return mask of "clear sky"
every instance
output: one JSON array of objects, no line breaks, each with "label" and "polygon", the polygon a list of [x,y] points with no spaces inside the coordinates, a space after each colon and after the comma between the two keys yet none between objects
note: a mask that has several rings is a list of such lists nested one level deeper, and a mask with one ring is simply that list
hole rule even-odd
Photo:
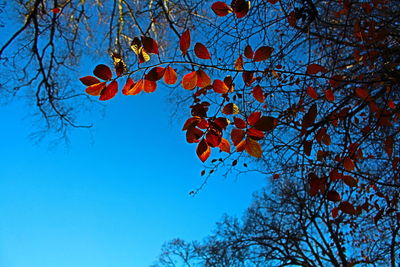
[{"label": "clear sky", "polygon": [[181,129],[185,119],[170,124],[168,104],[165,100],[165,88],[159,88],[155,93],[128,97],[120,95],[107,103],[107,111],[105,117],[92,118],[96,126],[91,130],[76,130],[70,133],[70,146],[59,145],[55,147],[49,145],[50,138],[37,145],[27,136],[38,128],[30,117],[31,109],[23,100],[0,106],[0,209],[1,213],[0,228],[0,267],[118,267],[149,266],[156,258],[163,242],[178,237],[189,240],[202,238],[208,234],[224,213],[240,215],[250,203],[252,192],[264,185],[264,177],[253,174],[241,175],[238,180],[233,177],[226,179],[218,175],[213,176],[204,190],[194,198],[187,194],[202,182],[200,175],[203,166],[195,153],[195,145],[186,143],[184,135]]}]

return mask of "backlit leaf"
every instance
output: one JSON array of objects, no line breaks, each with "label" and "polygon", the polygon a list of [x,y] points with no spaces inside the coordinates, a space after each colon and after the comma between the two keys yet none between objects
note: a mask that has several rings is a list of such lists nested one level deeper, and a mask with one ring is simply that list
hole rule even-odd
[{"label": "backlit leaf", "polygon": [[255,140],[259,140],[264,138],[265,136],[265,134],[261,131],[255,128],[251,128],[247,130],[247,135],[253,139]]},{"label": "backlit leaf", "polygon": [[157,81],[163,78],[165,72],[165,68],[161,67],[155,67],[151,69],[145,77],[146,80],[153,81]]},{"label": "backlit leaf", "polygon": [[195,116],[190,118],[185,122],[185,123],[182,130],[187,130],[193,127],[198,126],[196,125],[202,121],[202,120],[203,119],[197,116]]},{"label": "backlit leaf", "polygon": [[368,91],[366,89],[362,88],[356,88],[355,91],[357,96],[361,98],[362,99],[367,99],[369,95]]},{"label": "backlit leaf", "polygon": [[51,11],[55,14],[56,14],[60,13],[61,9],[59,8],[53,8]]},{"label": "backlit leaf", "polygon": [[270,47],[265,46],[258,48],[254,54],[253,61],[254,59],[254,62],[264,61],[264,60],[268,59],[271,55],[274,49],[271,47]]},{"label": "backlit leaf", "polygon": [[144,81],[145,80],[141,79],[139,81],[132,86],[131,87],[130,89],[126,91],[126,95],[136,95],[140,93],[140,92],[144,90]]},{"label": "backlit leaf", "polygon": [[213,90],[218,93],[224,94],[228,92],[229,90],[228,86],[221,80],[217,79],[213,81]]},{"label": "backlit leaf", "polygon": [[227,15],[232,12],[232,9],[225,3],[220,1],[216,1],[218,2],[213,3],[211,7],[211,8],[217,16],[221,16],[222,17]]},{"label": "backlit leaf", "polygon": [[114,64],[114,68],[116,73],[118,77],[122,75],[127,69],[126,65],[121,55],[117,53],[113,52],[112,55],[113,62]]},{"label": "backlit leaf", "polygon": [[333,91],[331,89],[327,89],[325,92],[325,96],[328,101],[334,101],[335,99],[335,97]]},{"label": "backlit leaf", "polygon": [[236,117],[234,119],[234,123],[236,127],[241,129],[246,128],[246,123],[243,119]]},{"label": "backlit leaf", "polygon": [[104,101],[107,100],[111,99],[117,94],[118,90],[118,85],[117,81],[113,80],[101,93],[100,96],[100,100]]},{"label": "backlit leaf", "polygon": [[229,103],[223,107],[222,112],[223,113],[227,115],[232,115],[232,114],[234,115],[239,113],[239,109],[237,105],[233,103]]},{"label": "backlit leaf", "polygon": [[265,102],[265,97],[262,89],[261,86],[257,85],[253,88],[252,93],[253,96],[258,102],[263,103]]},{"label": "backlit leaf", "polygon": [[122,92],[124,95],[128,95],[129,90],[130,91],[134,84],[134,80],[130,78],[128,78],[122,90]]},{"label": "backlit leaf", "polygon": [[316,118],[317,112],[317,108],[316,104],[313,104],[310,108],[308,112],[304,115],[302,122],[302,127],[305,129],[313,125]]},{"label": "backlit leaf", "polygon": [[195,71],[192,72],[187,74],[183,77],[182,82],[182,87],[187,90],[192,90],[196,87],[197,83],[197,72]]},{"label": "backlit leaf", "polygon": [[197,86],[201,88],[203,88],[211,84],[211,78],[202,70],[197,70]]},{"label": "backlit leaf", "polygon": [[197,147],[196,152],[199,158],[202,162],[205,162],[207,160],[211,153],[211,150],[209,146],[205,141],[204,139],[202,140],[201,140]]},{"label": "backlit leaf", "polygon": [[343,165],[344,163],[344,167],[347,171],[351,171],[354,170],[355,166],[353,160],[348,157],[347,156],[344,160]]},{"label": "backlit leaf", "polygon": [[197,57],[203,59],[210,59],[211,57],[211,56],[207,48],[201,43],[196,43],[194,49],[194,51]]},{"label": "backlit leaf", "polygon": [[150,56],[148,54],[144,49],[145,48],[141,47],[140,46],[138,54],[139,64],[144,63],[150,60]]},{"label": "backlit leaf", "polygon": [[230,144],[228,140],[224,138],[221,138],[221,141],[219,145],[218,146],[222,152],[223,151],[228,153],[232,153],[231,152]]},{"label": "backlit leaf", "polygon": [[93,73],[95,76],[103,80],[110,80],[112,78],[112,74],[111,69],[107,66],[103,64],[99,64],[101,65],[97,65],[94,70]]},{"label": "backlit leaf", "polygon": [[130,46],[133,51],[136,55],[139,55],[139,50],[142,46],[142,44],[139,38],[138,37],[134,37],[131,43],[131,46]]},{"label": "backlit leaf", "polygon": [[175,70],[171,67],[169,66],[165,69],[164,78],[164,82],[171,85],[176,83],[177,81],[177,74]]},{"label": "backlit leaf", "polygon": [[256,141],[251,138],[247,138],[246,141],[245,149],[248,154],[252,156],[257,158],[261,158],[262,156],[262,152],[261,145]]},{"label": "backlit leaf", "polygon": [[247,121],[250,126],[254,126],[257,123],[261,116],[261,112],[253,112],[247,119]]},{"label": "backlit leaf", "polygon": [[251,6],[250,1],[238,0],[233,0],[231,5],[235,14],[237,18],[242,18],[246,16]]},{"label": "backlit leaf", "polygon": [[157,42],[153,39],[149,37],[143,36],[141,38],[144,50],[148,53],[159,54],[158,46]]},{"label": "backlit leaf", "polygon": [[157,87],[157,85],[155,81],[152,81],[145,79],[144,78],[143,89],[146,93],[150,93],[155,91]]},{"label": "backlit leaf", "polygon": [[84,85],[89,86],[99,83],[100,83],[100,79],[99,81],[96,77],[90,76],[86,76],[81,78],[80,79],[80,80]]},{"label": "backlit leaf", "polygon": [[243,57],[241,54],[236,60],[234,66],[236,70],[243,70],[244,63],[243,58]]},{"label": "backlit leaf", "polygon": [[340,203],[338,208],[343,212],[347,214],[350,214],[351,215],[356,213],[356,211],[353,205],[347,201],[344,201]]},{"label": "backlit leaf", "polygon": [[183,55],[186,55],[188,50],[190,46],[191,39],[190,35],[190,31],[188,30],[186,30],[182,35],[180,39],[180,50],[181,50]]},{"label": "backlit leaf", "polygon": [[106,86],[106,84],[105,82],[101,82],[101,83],[94,84],[88,87],[87,87],[85,91],[90,95],[95,96],[99,96],[103,90]]},{"label": "backlit leaf", "polygon": [[244,71],[242,74],[243,81],[244,81],[246,86],[250,86],[254,81],[254,76],[253,78],[254,73],[251,71]]},{"label": "backlit leaf", "polygon": [[344,175],[342,178],[343,182],[347,185],[351,187],[357,187],[358,185],[358,180],[353,177],[349,175]]},{"label": "backlit leaf", "polygon": [[243,139],[245,135],[245,131],[241,129],[233,129],[231,132],[231,139],[234,145],[237,146]]}]

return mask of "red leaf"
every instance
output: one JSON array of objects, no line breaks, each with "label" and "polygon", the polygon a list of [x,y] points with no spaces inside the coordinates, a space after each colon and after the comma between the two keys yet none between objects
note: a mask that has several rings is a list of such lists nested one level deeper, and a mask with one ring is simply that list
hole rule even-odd
[{"label": "red leaf", "polygon": [[153,81],[157,81],[163,78],[165,72],[165,68],[161,67],[155,67],[151,69],[145,77],[146,80]]},{"label": "red leaf", "polygon": [[272,4],[276,4],[279,0],[268,0],[268,2]]},{"label": "red leaf", "polygon": [[238,0],[233,0],[232,5],[231,5],[235,14],[237,18],[242,18],[246,16],[250,8],[250,1]]},{"label": "red leaf", "polygon": [[228,15],[233,10],[225,3],[220,1],[216,1],[218,2],[213,3],[211,7],[211,8],[217,16],[221,16],[222,17]]},{"label": "red leaf", "polygon": [[237,114],[239,113],[239,109],[237,105],[233,103],[229,103],[223,107],[222,112],[223,113],[227,115]]},{"label": "red leaf", "polygon": [[234,123],[236,127],[241,129],[246,128],[246,123],[243,119],[236,117],[234,119]]},{"label": "red leaf", "polygon": [[318,95],[313,87],[310,86],[307,88],[307,92],[310,97],[314,99],[318,99]]},{"label": "red leaf", "polygon": [[334,101],[335,99],[335,97],[332,90],[331,89],[327,89],[325,92],[325,96],[328,101]]},{"label": "red leaf", "polygon": [[369,95],[369,94],[367,90],[363,88],[356,88],[355,91],[358,97],[360,97],[362,99],[367,99]]},{"label": "red leaf", "polygon": [[236,60],[234,66],[236,70],[243,70],[244,63],[243,58],[243,57],[241,54]]},{"label": "red leaf", "polygon": [[357,187],[358,185],[358,180],[353,177],[349,175],[344,175],[342,178],[343,182],[347,185],[351,187]]},{"label": "red leaf", "polygon": [[140,92],[144,90],[144,80],[142,79],[140,80],[132,86],[131,87],[129,90],[127,90],[125,94],[128,95],[136,95],[140,93]]},{"label": "red leaf", "polygon": [[105,82],[101,82],[101,83],[94,84],[88,87],[87,87],[85,91],[90,95],[95,96],[99,96],[103,90],[106,86],[106,84]]},{"label": "red leaf", "polygon": [[180,50],[181,50],[183,55],[186,55],[188,50],[190,46],[191,39],[190,35],[190,31],[188,30],[186,30],[182,35],[180,39]]},{"label": "red leaf", "polygon": [[111,69],[107,66],[103,64],[101,64],[96,66],[93,72],[95,76],[103,80],[110,80],[112,78],[112,74]]},{"label": "red leaf", "polygon": [[340,195],[337,191],[333,190],[332,190],[328,192],[327,193],[327,199],[334,202],[337,202],[341,200],[341,196]]},{"label": "red leaf", "polygon": [[255,140],[259,140],[265,137],[265,134],[261,131],[257,129],[253,128],[250,128],[249,130],[248,128],[247,135],[251,137]]},{"label": "red leaf", "polygon": [[155,91],[157,87],[157,85],[155,81],[152,81],[145,79],[143,85],[143,89],[146,93],[150,93]]},{"label": "red leaf", "polygon": [[55,14],[56,14],[60,13],[61,9],[59,8],[53,8],[51,11]]},{"label": "red leaf", "polygon": [[247,138],[246,141],[245,149],[248,154],[252,156],[257,158],[261,158],[262,156],[262,152],[261,145],[256,141],[251,138]]},{"label": "red leaf", "polygon": [[302,128],[305,129],[313,125],[316,118],[317,112],[317,108],[316,104],[313,104],[310,108],[308,112],[304,115],[302,122]]},{"label": "red leaf", "polygon": [[245,135],[245,131],[241,129],[233,129],[231,132],[231,139],[234,145],[237,146],[243,139]]},{"label": "red leaf", "polygon": [[230,144],[228,140],[224,138],[221,138],[221,141],[218,147],[220,148],[220,150],[228,153],[232,153],[231,152]]},{"label": "red leaf", "polygon": [[347,157],[344,160],[344,167],[347,171],[351,171],[354,170],[355,166],[353,160]]},{"label": "red leaf", "polygon": [[268,59],[271,55],[274,49],[271,47],[264,46],[259,48],[258,48],[254,54],[254,59],[253,57],[254,62],[264,61],[264,60]]},{"label": "red leaf", "polygon": [[304,141],[304,153],[308,156],[310,156],[312,147],[312,141]]},{"label": "red leaf", "polygon": [[196,125],[202,121],[202,120],[203,119],[197,116],[195,116],[190,118],[185,122],[185,123],[182,130],[187,130],[196,126],[198,126]]},{"label": "red leaf", "polygon": [[349,214],[355,214],[356,212],[356,211],[353,205],[350,203],[346,201],[344,201],[340,203],[338,208],[343,212]]},{"label": "red leaf", "polygon": [[177,79],[177,74],[175,70],[171,67],[169,66],[165,69],[164,78],[164,82],[171,85],[176,83]]},{"label": "red leaf", "polygon": [[194,49],[194,51],[197,57],[203,59],[210,59],[211,57],[211,56],[207,48],[201,43],[196,43]]},{"label": "red leaf", "polygon": [[275,128],[278,121],[276,118],[268,116],[262,116],[262,117],[258,119],[256,123],[254,124],[254,128],[255,128],[261,131],[270,131],[274,129]]},{"label": "red leaf", "polygon": [[244,54],[246,58],[251,59],[253,59],[254,55],[254,53],[250,45],[247,45],[244,50]]},{"label": "red leaf", "polygon": [[126,72],[127,68],[125,63],[121,55],[117,53],[113,52],[112,55],[113,62],[114,64],[114,68],[116,73],[118,77],[122,75],[122,74]]},{"label": "red leaf", "polygon": [[99,83],[100,83],[100,79],[99,81],[96,77],[90,76],[86,76],[81,78],[80,79],[80,80],[84,85],[89,86]]},{"label": "red leaf", "polygon": [[291,11],[288,16],[287,19],[290,26],[295,27],[296,27],[296,21],[297,23],[296,14],[294,11]]},{"label": "red leaf", "polygon": [[197,70],[197,86],[201,88],[203,88],[211,84],[211,78],[202,70]]},{"label": "red leaf", "polygon": [[157,42],[153,39],[149,37],[142,36],[141,38],[144,50],[148,53],[159,54],[158,46]]},{"label": "red leaf", "polygon": [[325,68],[322,66],[318,64],[310,64],[309,66],[308,64],[307,70],[307,74],[314,75],[320,72],[327,72],[326,68]]},{"label": "red leaf", "polygon": [[197,73],[198,72],[194,71],[190,73],[185,75],[182,80],[182,87],[187,90],[192,90],[196,87],[197,83]]},{"label": "red leaf", "polygon": [[133,79],[129,78],[128,78],[122,90],[122,92],[124,95],[128,95],[128,93],[132,87],[133,87],[135,83],[134,83]]},{"label": "red leaf", "polygon": [[191,127],[193,128],[189,128],[186,133],[186,139],[188,143],[197,143],[201,140],[198,140],[203,136],[204,132],[199,129],[195,127]]},{"label": "red leaf", "polygon": [[331,213],[333,218],[336,218],[338,215],[338,211],[339,211],[338,207],[336,207],[332,209]]},{"label": "red leaf", "polygon": [[247,119],[247,121],[250,126],[254,126],[260,118],[261,116],[261,112],[253,112]]},{"label": "red leaf", "polygon": [[254,81],[255,80],[253,76],[253,72],[249,71],[244,71],[242,74],[243,81],[244,81],[246,86],[250,86]]},{"label": "red leaf", "polygon": [[258,85],[254,87],[252,93],[253,96],[258,102],[263,103],[265,102],[265,97],[262,89],[261,86]]},{"label": "red leaf", "polygon": [[215,92],[223,94],[227,93],[229,90],[228,86],[221,80],[217,79],[215,80],[214,80],[213,84],[213,88]]},{"label": "red leaf", "polygon": [[118,85],[117,81],[113,80],[101,93],[100,100],[104,101],[107,100],[111,99],[117,94],[118,90]]},{"label": "red leaf", "polygon": [[222,136],[215,131],[211,130],[207,132],[206,136],[206,140],[207,144],[208,144],[212,147],[218,147],[221,142]]},{"label": "red leaf", "polygon": [[202,140],[201,140],[197,147],[196,152],[199,158],[202,162],[205,162],[207,160],[211,153],[211,150],[209,146],[205,141],[204,139]]}]

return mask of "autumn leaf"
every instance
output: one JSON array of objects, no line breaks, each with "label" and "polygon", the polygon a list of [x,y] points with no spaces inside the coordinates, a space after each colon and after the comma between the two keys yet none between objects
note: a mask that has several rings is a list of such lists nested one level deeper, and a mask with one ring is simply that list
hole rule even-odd
[{"label": "autumn leaf", "polygon": [[342,178],[343,182],[350,187],[357,187],[358,185],[358,180],[353,177],[349,175],[344,175]]},{"label": "autumn leaf", "polygon": [[136,83],[131,86],[129,90],[128,88],[125,94],[128,95],[136,95],[140,93],[140,92],[144,90],[144,81],[145,80],[141,79]]},{"label": "autumn leaf", "polygon": [[222,139],[221,135],[217,133],[217,132],[213,130],[209,130],[206,135],[206,139],[205,139],[207,143],[208,144],[212,147],[217,147],[221,143],[221,139]]},{"label": "autumn leaf", "polygon": [[165,69],[164,78],[164,82],[167,84],[171,85],[176,83],[177,79],[177,74],[175,70],[171,67],[169,66]]},{"label": "autumn leaf", "polygon": [[357,96],[360,97],[360,98],[365,100],[366,99],[369,97],[369,94],[367,90],[363,88],[356,88],[355,91]]},{"label": "autumn leaf", "polygon": [[254,81],[254,76],[253,78],[254,73],[251,71],[244,71],[242,74],[243,81],[244,81],[246,86],[250,86]]},{"label": "autumn leaf", "polygon": [[255,128],[261,131],[270,131],[274,129],[277,123],[277,119],[273,117],[267,116],[261,116],[254,124],[254,128]]},{"label": "autumn leaf", "polygon": [[261,112],[260,112],[256,111],[258,112],[253,112],[247,119],[247,121],[250,126],[254,126],[260,118],[261,116]]},{"label": "autumn leaf", "polygon": [[124,95],[128,95],[129,90],[130,91],[134,84],[135,84],[133,79],[129,78],[128,78],[122,90],[122,92]]},{"label": "autumn leaf", "polygon": [[207,48],[201,43],[196,43],[194,49],[194,51],[197,57],[201,59],[211,59],[211,56]]},{"label": "autumn leaf", "polygon": [[262,152],[261,145],[256,141],[251,138],[247,138],[246,141],[245,149],[248,154],[252,156],[257,158],[261,158],[262,156]]},{"label": "autumn leaf", "polygon": [[312,145],[312,141],[304,141],[304,147],[303,145],[304,153],[308,156],[312,155],[311,154]]},{"label": "autumn leaf", "polygon": [[100,95],[100,100],[104,101],[112,99],[117,93],[118,91],[118,82],[114,80],[103,90],[102,91]]},{"label": "autumn leaf", "polygon": [[200,141],[197,147],[196,152],[199,158],[202,162],[205,162],[207,160],[211,153],[211,150],[209,146],[204,139]]},{"label": "autumn leaf", "polygon": [[140,46],[138,54],[138,57],[139,61],[138,59],[139,64],[144,63],[150,60],[150,56],[148,54],[144,49],[145,48],[141,47]]},{"label": "autumn leaf", "polygon": [[250,1],[238,0],[233,0],[231,5],[235,14],[237,18],[242,18],[246,16],[251,6]]},{"label": "autumn leaf", "polygon": [[202,70],[197,70],[197,86],[201,88],[203,88],[210,85],[211,83],[211,78]]},{"label": "autumn leaf", "polygon": [[247,135],[253,139],[256,140],[260,140],[264,138],[265,136],[265,134],[261,131],[255,128],[251,128],[247,130]]},{"label": "autumn leaf", "polygon": [[302,121],[302,125],[303,129],[305,129],[313,125],[317,115],[317,108],[316,104],[313,104],[308,111],[304,116]]},{"label": "autumn leaf", "polygon": [[99,64],[101,65],[97,65],[94,70],[93,73],[95,76],[103,80],[110,80],[112,78],[112,74],[111,69],[107,66],[103,64]]},{"label": "autumn leaf", "polygon": [[147,93],[151,93],[155,91],[157,87],[157,85],[155,81],[151,81],[146,79],[144,79],[143,86],[143,90]]},{"label": "autumn leaf", "polygon": [[224,81],[217,79],[215,81],[214,79],[213,86],[213,90],[217,93],[219,93],[224,94],[228,92],[229,90],[228,86],[224,83]]},{"label": "autumn leaf", "polygon": [[322,66],[318,64],[310,64],[309,66],[308,64],[307,70],[307,74],[314,75],[320,72],[325,72],[323,73],[327,72],[326,68],[325,68]]},{"label": "autumn leaf", "polygon": [[327,193],[327,199],[330,201],[336,202],[341,201],[341,197],[339,193],[337,191],[333,190],[329,191]]},{"label": "autumn leaf", "polygon": [[314,99],[318,99],[318,95],[313,87],[309,86],[308,86],[307,90],[307,94],[312,98]]},{"label": "autumn leaf", "polygon": [[231,139],[234,145],[237,146],[243,139],[245,135],[245,131],[241,129],[233,129],[231,132]]},{"label": "autumn leaf", "polygon": [[80,79],[80,80],[84,85],[89,86],[99,83],[100,83],[100,79],[99,81],[96,77],[90,76],[86,76],[81,78]]},{"label": "autumn leaf", "polygon": [[344,201],[340,203],[338,208],[343,212],[347,214],[350,214],[351,215],[356,213],[356,211],[353,205],[347,201]]},{"label": "autumn leaf", "polygon": [[233,103],[228,103],[230,104],[225,105],[222,110],[222,114],[223,113],[227,115],[232,115],[232,114],[234,115],[239,113],[239,109],[237,105]]},{"label": "autumn leaf", "polygon": [[148,53],[159,54],[158,46],[157,42],[153,39],[149,37],[143,36],[141,36],[141,38],[144,50]]},{"label": "autumn leaf", "polygon": [[100,96],[101,92],[103,91],[106,86],[106,82],[102,82],[100,83],[94,84],[87,87],[85,91],[90,95],[95,96]]},{"label": "autumn leaf", "polygon": [[219,145],[217,146],[219,147],[221,151],[223,151],[227,153],[231,153],[231,149],[230,144],[228,140],[224,138],[221,138],[221,141]]},{"label": "autumn leaf", "polygon": [[327,89],[325,92],[325,96],[327,100],[332,102],[333,100],[334,102],[335,98],[333,91],[331,89]]},{"label": "autumn leaf", "polygon": [[216,15],[222,17],[227,15],[232,12],[232,9],[225,3],[220,1],[216,1],[218,2],[213,3],[211,7],[211,8]]},{"label": "autumn leaf", "polygon": [[55,14],[56,14],[60,13],[61,9],[59,8],[53,8],[51,11]]},{"label": "autumn leaf", "polygon": [[244,54],[246,58],[251,59],[253,59],[254,55],[254,53],[250,45],[247,45],[244,50]]},{"label": "autumn leaf", "polygon": [[243,119],[236,117],[234,119],[234,124],[237,128],[241,129],[246,128],[246,123]]},{"label": "autumn leaf", "polygon": [[236,70],[243,70],[244,63],[243,58],[243,57],[241,54],[236,60],[234,66]]},{"label": "autumn leaf", "polygon": [[354,170],[355,166],[353,160],[348,157],[347,156],[344,160],[343,165],[344,163],[344,167],[347,171],[351,171]]},{"label": "autumn leaf", "polygon": [[261,86],[257,85],[253,88],[252,93],[253,96],[258,102],[263,103],[265,102],[265,97],[262,89]]},{"label": "autumn leaf", "polygon": [[165,73],[165,68],[161,67],[155,67],[151,69],[145,77],[146,80],[153,81],[157,81],[163,78],[163,77]]},{"label": "autumn leaf", "polygon": [[271,47],[264,46],[259,48],[258,48],[254,54],[253,61],[256,62],[263,61],[269,58],[271,55],[274,49]]},{"label": "autumn leaf", "polygon": [[190,73],[185,75],[184,76],[182,80],[182,87],[187,90],[192,90],[196,87],[197,83],[197,73],[198,72],[194,71]]},{"label": "autumn leaf", "polygon": [[188,50],[190,46],[191,39],[190,35],[190,31],[188,30],[186,30],[182,35],[180,39],[180,50],[181,50],[183,55],[186,55]]}]

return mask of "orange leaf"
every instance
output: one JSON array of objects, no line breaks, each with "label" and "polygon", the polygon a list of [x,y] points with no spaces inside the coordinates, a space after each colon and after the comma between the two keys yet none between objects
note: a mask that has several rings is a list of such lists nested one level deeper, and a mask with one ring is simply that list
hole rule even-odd
[{"label": "orange leaf", "polygon": [[175,70],[171,67],[169,66],[165,69],[164,78],[164,82],[171,85],[176,83],[177,79],[177,74]]},{"label": "orange leaf", "polygon": [[143,86],[143,90],[147,93],[150,93],[155,91],[157,87],[157,85],[155,81],[151,81],[146,79],[145,78]]},{"label": "orange leaf", "polygon": [[257,158],[261,158],[262,156],[262,152],[261,145],[256,141],[251,138],[247,138],[246,141],[245,149],[248,154],[252,156]]},{"label": "orange leaf", "polygon": [[334,202],[337,202],[341,200],[341,196],[340,195],[337,191],[333,190],[332,190],[328,192],[327,193],[327,199]]},{"label": "orange leaf", "polygon": [[258,102],[263,103],[265,102],[265,97],[262,89],[261,86],[258,85],[254,87],[252,93],[253,96]]},{"label": "orange leaf", "polygon": [[197,86],[201,88],[203,88],[211,84],[211,78],[202,70],[197,70]]},{"label": "orange leaf", "polygon": [[254,59],[253,57],[254,62],[264,61],[264,60],[268,59],[271,55],[274,49],[271,47],[264,46],[259,48],[258,48],[254,54]]},{"label": "orange leaf", "polygon": [[211,56],[207,48],[201,43],[196,43],[194,49],[194,51],[197,57],[203,59],[210,59],[211,57]]},{"label": "orange leaf", "polygon": [[205,141],[204,139],[202,140],[201,140],[197,147],[196,152],[199,158],[202,162],[205,162],[207,160],[211,153],[211,150],[209,146]]},{"label": "orange leaf", "polygon": [[254,126],[260,118],[261,116],[261,112],[253,112],[247,119],[247,121],[250,126]]},{"label": "orange leaf", "polygon": [[103,101],[111,99],[117,94],[118,90],[118,85],[117,81],[113,80],[101,93],[101,95],[99,100],[101,100]]},{"label": "orange leaf", "polygon": [[307,92],[310,97],[314,99],[318,99],[318,95],[313,87],[310,86],[307,88]]},{"label": "orange leaf", "polygon": [[132,87],[133,87],[135,83],[134,83],[133,79],[129,78],[128,78],[122,90],[122,92],[124,95],[128,95],[128,93]]},{"label": "orange leaf", "polygon": [[197,73],[198,72],[194,71],[190,73],[185,75],[182,80],[182,87],[187,90],[192,90],[196,87],[197,83]]},{"label": "orange leaf", "polygon": [[243,70],[244,63],[242,55],[240,55],[236,60],[234,66],[236,70]]},{"label": "orange leaf", "polygon": [[231,132],[231,139],[234,145],[237,146],[243,139],[245,135],[245,131],[241,129],[233,129]]},{"label": "orange leaf", "polygon": [[351,171],[354,170],[355,166],[353,160],[347,157],[344,160],[344,167],[347,171]]},{"label": "orange leaf", "polygon": [[191,39],[190,35],[190,31],[188,30],[186,30],[182,35],[180,39],[180,50],[181,50],[183,55],[186,55],[188,50],[190,46]]},{"label": "orange leaf", "polygon": [[254,53],[250,45],[247,45],[244,50],[244,54],[246,58],[251,59],[253,59],[254,55]]},{"label": "orange leaf", "polygon": [[111,69],[107,66],[103,64],[101,64],[96,66],[93,72],[95,76],[103,80],[110,80],[112,78],[112,74]]},{"label": "orange leaf", "polygon": [[328,101],[334,101],[335,99],[335,97],[332,90],[331,89],[327,89],[325,92],[325,96]]},{"label": "orange leaf", "polygon": [[99,83],[100,83],[100,79],[99,81],[96,77],[90,76],[86,76],[81,78],[80,79],[80,80],[84,85],[89,86]]},{"label": "orange leaf", "polygon": [[148,53],[159,54],[158,46],[157,42],[153,39],[149,37],[142,36],[141,38],[144,50]]},{"label": "orange leaf", "polygon": [[202,120],[203,119],[197,116],[195,116],[190,118],[185,122],[185,123],[182,130],[187,130],[196,126],[198,126],[196,125],[202,121]]},{"label": "orange leaf", "polygon": [[230,144],[228,140],[224,138],[222,138],[220,144],[218,146],[222,152],[223,151],[228,153],[232,153],[231,152]]},{"label": "orange leaf", "polygon": [[249,136],[255,140],[259,140],[265,137],[265,134],[261,131],[255,128],[250,128],[249,130],[248,128],[247,135]]},{"label": "orange leaf", "polygon": [[232,9],[225,3],[220,1],[216,1],[218,2],[213,3],[211,7],[211,8],[217,16],[218,16],[222,17],[227,15],[232,12]]},{"label": "orange leaf", "polygon": [[227,115],[237,114],[239,113],[239,109],[237,105],[233,103],[229,103],[223,107],[222,112],[223,113]]},{"label": "orange leaf", "polygon": [[215,92],[223,94],[227,93],[229,90],[228,86],[221,80],[217,79],[215,80],[214,80],[213,84],[213,88]]},{"label": "orange leaf", "polygon": [[308,64],[307,70],[307,74],[314,75],[320,72],[327,72],[326,68],[325,68],[322,66],[318,64],[310,64],[309,66]]},{"label": "orange leaf", "polygon": [[161,67],[155,67],[151,69],[145,77],[146,80],[153,81],[157,81],[163,78],[165,72],[165,68]]},{"label": "orange leaf", "polygon": [[90,95],[95,96],[99,96],[103,90],[106,86],[106,84],[105,82],[101,82],[101,83],[94,84],[88,87],[87,87],[85,91]]},{"label": "orange leaf", "polygon": [[127,90],[125,94],[128,95],[136,95],[140,93],[140,92],[144,90],[144,81],[145,80],[141,79],[139,81],[132,86],[131,87],[131,88]]}]

